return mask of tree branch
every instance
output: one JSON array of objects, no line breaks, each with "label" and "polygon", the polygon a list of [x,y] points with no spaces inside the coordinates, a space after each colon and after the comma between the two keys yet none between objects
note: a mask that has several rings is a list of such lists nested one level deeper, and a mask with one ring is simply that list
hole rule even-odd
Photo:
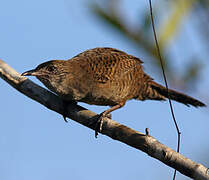
[{"label": "tree branch", "polygon": [[[209,173],[208,169],[201,164],[199,164],[187,158],[168,147],[164,145],[159,142],[154,138],[148,134],[149,132],[147,128],[146,134],[141,133],[123,125],[116,122],[108,118],[105,117],[103,127],[102,134],[106,135],[114,139],[122,142],[146,153],[150,156],[159,160],[165,164],[175,169],[181,173],[191,178],[198,180],[209,180]],[[63,101],[59,97],[47,90],[34,83],[25,77],[22,76],[0,59],[0,77],[3,79],[20,92],[43,105],[49,109],[53,110],[60,114],[63,114],[63,111],[66,110],[65,115],[71,119],[79,123],[92,129],[94,129],[95,125],[94,121],[97,114],[86,109],[80,106],[73,104],[69,104],[67,108],[63,108]]]}]

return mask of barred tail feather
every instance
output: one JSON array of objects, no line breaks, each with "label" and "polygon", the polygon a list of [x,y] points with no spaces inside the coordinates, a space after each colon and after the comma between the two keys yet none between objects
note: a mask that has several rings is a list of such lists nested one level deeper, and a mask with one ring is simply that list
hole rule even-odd
[{"label": "barred tail feather", "polygon": [[182,103],[188,106],[191,105],[195,107],[201,107],[206,106],[205,104],[198,100],[182,93],[178,92],[174,90],[168,89],[168,90],[163,86],[154,82],[153,80],[151,84],[152,85],[150,85],[152,89],[158,93],[160,93],[158,94],[167,98],[168,98],[168,93],[170,98],[171,99],[178,102]]}]

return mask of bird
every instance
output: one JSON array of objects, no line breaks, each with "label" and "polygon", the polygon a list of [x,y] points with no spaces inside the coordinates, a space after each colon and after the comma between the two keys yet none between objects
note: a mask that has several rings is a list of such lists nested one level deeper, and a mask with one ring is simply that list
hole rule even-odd
[{"label": "bird", "polygon": [[112,112],[124,106],[127,101],[132,99],[144,101],[147,100],[152,100],[163,101],[169,98],[180,103],[182,103],[188,106],[201,107],[206,106],[204,103],[194,98],[175,90],[169,89],[157,83],[149,75],[145,73],[142,64],[143,63],[139,58],[117,49],[109,47],[99,47],[87,50],[67,60],[50,60],[39,65],[34,69],[22,73],[23,76],[34,76],[40,80],[47,88],[56,94],[65,102],[83,102],[91,105],[110,106],[110,107],[99,115],[97,123],[98,128],[95,127],[95,135],[97,138],[98,132],[102,131],[103,118],[108,116]]}]

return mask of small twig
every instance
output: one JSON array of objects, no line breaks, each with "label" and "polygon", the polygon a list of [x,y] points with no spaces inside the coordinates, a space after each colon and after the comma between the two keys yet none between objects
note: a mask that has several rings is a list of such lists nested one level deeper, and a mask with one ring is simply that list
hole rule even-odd
[{"label": "small twig", "polygon": [[[209,180],[209,175],[207,172],[207,168],[200,164],[196,163],[157,141],[154,137],[146,135],[130,128],[114,121],[108,118],[104,118],[102,134],[106,135],[115,140],[117,140],[146,153],[150,156],[177,170],[183,174],[194,179],[199,180]],[[12,86],[19,91],[25,95],[38,102],[48,108],[62,115],[63,111],[63,102],[59,98],[59,97],[47,90],[39,86],[28,79],[22,76],[9,66],[0,59],[0,77],[6,81]],[[69,104],[67,108],[66,116],[79,123],[94,130],[95,127],[93,122],[91,121],[97,114],[82,107],[75,104]]]},{"label": "small twig", "polygon": [[149,128],[146,128],[145,131],[146,135],[149,136]]}]

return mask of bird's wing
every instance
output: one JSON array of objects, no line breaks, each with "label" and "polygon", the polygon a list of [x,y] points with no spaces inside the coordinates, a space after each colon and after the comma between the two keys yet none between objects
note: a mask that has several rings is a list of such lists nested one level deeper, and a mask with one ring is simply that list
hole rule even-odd
[{"label": "bird's wing", "polygon": [[[143,62],[139,59],[135,57],[119,51],[115,51],[110,49],[102,49],[103,51],[99,53],[95,53],[96,52],[95,51],[88,51],[75,57],[76,59],[83,60],[83,70],[85,70],[87,74],[89,74],[93,81],[97,83],[106,83],[110,81],[117,81],[121,79],[131,71],[132,71],[137,68],[142,69],[141,63]],[[98,52],[98,48],[97,51]]]}]

